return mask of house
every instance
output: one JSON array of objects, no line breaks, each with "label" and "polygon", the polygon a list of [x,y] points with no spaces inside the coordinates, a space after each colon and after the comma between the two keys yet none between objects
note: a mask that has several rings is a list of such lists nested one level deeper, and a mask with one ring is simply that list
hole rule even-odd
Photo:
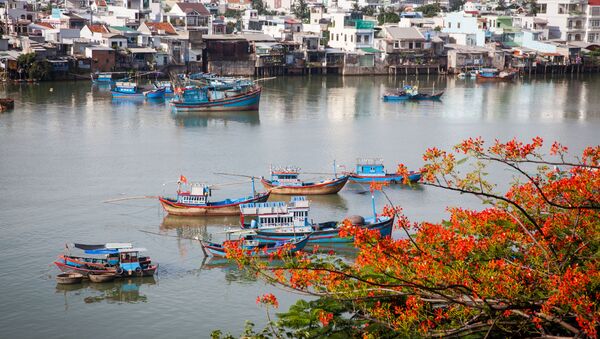
[{"label": "house", "polygon": [[240,75],[253,76],[255,71],[255,61],[251,50],[250,41],[241,34],[227,34],[223,35],[204,35],[203,39],[206,45],[203,57],[203,72],[211,72],[223,75]]},{"label": "house", "polygon": [[253,8],[252,7],[252,1],[250,0],[226,0],[226,4],[227,8],[228,9],[238,10],[241,11]]},{"label": "house", "polygon": [[[548,22],[549,36],[550,39],[559,39],[565,41],[582,41],[590,36],[587,29],[597,23],[600,29],[600,21],[589,22],[593,20],[600,20],[600,1],[596,0],[573,0],[569,1],[549,0],[538,0],[538,17],[544,19]],[[592,28],[589,33],[593,34],[594,29],[599,30],[596,28]],[[595,34],[591,36],[595,39]]]},{"label": "house", "polygon": [[110,15],[105,16],[107,24],[112,25],[125,26],[129,26],[129,24],[139,24],[145,21],[161,20],[162,14],[161,0],[114,0],[107,3],[107,11]]},{"label": "house", "polygon": [[435,32],[426,31],[424,32],[415,27],[401,27],[394,25],[385,25],[380,34],[381,38],[376,39],[377,42],[376,47],[384,52],[383,57],[385,62],[388,66],[411,65],[433,65],[440,64],[437,57],[443,50],[443,40],[434,34]]},{"label": "house", "polygon": [[85,56],[92,59],[91,67],[91,71],[94,72],[98,71],[103,72],[112,71],[115,69],[116,61],[116,51],[110,47],[100,46],[89,46],[85,48]]},{"label": "house", "polygon": [[482,47],[485,46],[485,39],[486,35],[484,30],[479,27],[477,17],[464,12],[454,12],[450,13],[447,13],[444,18],[444,27],[442,28],[442,32],[447,33],[450,38],[454,40],[456,44],[470,46],[478,46]]},{"label": "house", "polygon": [[329,31],[330,33],[329,46],[333,48],[338,48],[347,51],[357,51],[363,49],[372,49],[374,41],[374,28],[376,22],[362,19],[362,14],[358,13],[346,14],[348,13],[336,13],[332,15],[333,25]]},{"label": "house", "polygon": [[171,36],[177,36],[178,34],[174,27],[170,23],[166,22],[143,22],[139,27],[137,31],[141,34],[138,37],[138,45],[148,47],[159,48],[161,43],[161,38],[165,38]]},{"label": "house", "polygon": [[127,46],[136,45],[138,40],[138,36],[142,34],[136,30],[129,27],[123,26],[109,26],[108,28],[110,33],[117,33],[125,37],[127,41]]},{"label": "house", "polygon": [[166,15],[166,21],[175,27],[185,30],[199,30],[203,31],[203,34],[208,34],[211,26],[211,14],[202,3],[197,3],[179,2],[174,4],[170,11]]},{"label": "house", "polygon": [[486,48],[477,46],[469,46],[454,44],[446,44],[447,52],[447,64],[448,72],[453,73],[459,73],[464,70],[491,66],[492,61],[489,55],[490,50]]}]

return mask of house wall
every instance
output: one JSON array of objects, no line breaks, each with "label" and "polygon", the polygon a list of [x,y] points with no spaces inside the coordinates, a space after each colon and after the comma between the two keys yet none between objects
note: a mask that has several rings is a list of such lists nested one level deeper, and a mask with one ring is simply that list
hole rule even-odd
[{"label": "house wall", "polygon": [[116,63],[116,58],[115,51],[109,50],[102,50],[86,49],[86,57],[89,50],[89,56],[92,60],[91,67],[92,72],[98,71],[102,72],[114,70]]}]

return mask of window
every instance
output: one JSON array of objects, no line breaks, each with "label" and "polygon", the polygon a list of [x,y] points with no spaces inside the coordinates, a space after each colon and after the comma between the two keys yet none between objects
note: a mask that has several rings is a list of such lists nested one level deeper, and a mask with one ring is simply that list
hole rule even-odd
[{"label": "window", "polygon": [[591,16],[600,16],[600,6],[594,6],[592,7],[591,8]]},{"label": "window", "polygon": [[538,4],[538,13],[541,14],[545,14],[547,10],[547,4]]},{"label": "window", "polygon": [[461,24],[459,23],[461,22],[457,23],[457,29],[460,29],[461,27],[460,28]]},{"label": "window", "polygon": [[448,24],[448,28],[452,28],[452,24],[450,21]]},{"label": "window", "polygon": [[364,37],[364,41],[365,43],[369,43],[369,35],[365,35]]},{"label": "window", "polygon": [[590,20],[589,22],[589,26],[592,27],[597,28],[595,27],[600,27],[600,20]]},{"label": "window", "polygon": [[395,41],[394,42],[394,49],[396,49],[400,48],[400,44],[398,40],[397,40]]},{"label": "window", "polygon": [[420,49],[418,48],[422,48],[422,47],[420,42],[415,42],[415,48]]}]

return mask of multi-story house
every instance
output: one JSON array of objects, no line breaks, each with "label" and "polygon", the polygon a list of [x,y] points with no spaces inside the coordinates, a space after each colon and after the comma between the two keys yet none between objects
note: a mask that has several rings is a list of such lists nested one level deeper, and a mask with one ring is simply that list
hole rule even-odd
[{"label": "multi-story house", "polygon": [[176,29],[189,30],[196,30],[203,31],[205,35],[209,33],[211,25],[211,14],[202,3],[197,3],[179,2],[174,4],[170,11],[164,15],[163,21],[170,22]]},{"label": "multi-story house", "polygon": [[586,35],[586,13],[588,0],[538,0],[539,11],[537,16],[548,21],[549,35],[549,39],[559,39],[565,41],[583,41]]},{"label": "multi-story house", "polygon": [[484,29],[480,28],[478,20],[478,17],[464,12],[454,12],[450,13],[447,13],[444,19],[444,25],[442,32],[447,33],[456,44],[470,46],[478,46],[482,47],[485,46],[485,38],[486,34]]},{"label": "multi-story house", "polygon": [[600,0],[588,0],[588,5],[586,9],[586,20],[585,25],[586,29],[585,36],[585,41],[589,43],[600,43]]},{"label": "multi-story house", "polygon": [[331,15],[332,19],[333,25],[329,30],[330,36],[328,44],[331,47],[353,52],[363,49],[373,49],[374,39],[374,28],[375,22],[367,20],[363,20],[362,14],[356,13],[335,13]]}]

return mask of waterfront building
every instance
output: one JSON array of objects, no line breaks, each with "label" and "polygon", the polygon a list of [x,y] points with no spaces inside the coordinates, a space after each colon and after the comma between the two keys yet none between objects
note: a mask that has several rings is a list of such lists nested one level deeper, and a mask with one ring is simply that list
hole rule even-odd
[{"label": "waterfront building", "polygon": [[362,50],[368,52],[373,50],[374,36],[374,31],[375,21],[363,20],[362,14],[358,13],[348,13],[343,12],[331,14],[333,25],[329,30],[330,33],[329,46],[333,48],[338,48],[347,51],[354,52]]},{"label": "waterfront building", "polygon": [[441,32],[448,33],[451,38],[455,40],[457,45],[473,46],[477,46],[481,47],[485,46],[485,40],[486,34],[484,29],[480,28],[478,18],[471,14],[463,12],[454,12],[450,13],[447,13],[444,18],[444,26]]},{"label": "waterfront building", "polygon": [[588,0],[572,0],[568,1],[556,0],[538,0],[539,10],[537,16],[548,21],[549,35],[549,39],[559,39],[565,41],[584,41],[586,34],[586,18],[587,4]]},{"label": "waterfront building", "polygon": [[177,30],[194,30],[201,31],[205,34],[208,34],[211,29],[211,24],[212,16],[205,6],[201,3],[178,2],[174,4],[170,11],[164,15],[164,20],[172,24]]}]

